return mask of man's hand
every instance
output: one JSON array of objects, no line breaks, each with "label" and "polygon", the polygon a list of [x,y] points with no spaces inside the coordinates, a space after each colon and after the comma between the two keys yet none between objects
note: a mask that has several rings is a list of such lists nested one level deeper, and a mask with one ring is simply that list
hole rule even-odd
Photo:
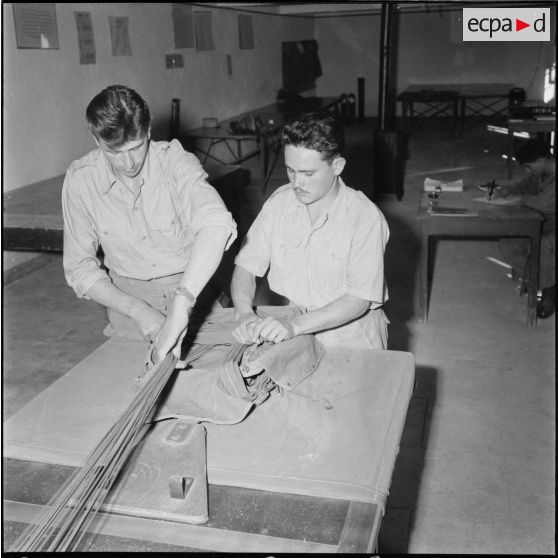
[{"label": "man's hand", "polygon": [[257,323],[254,329],[254,337],[259,340],[277,343],[290,339],[295,336],[294,329],[290,321],[273,317],[267,317]]},{"label": "man's hand", "polygon": [[140,305],[139,303],[130,314],[130,318],[135,322],[145,340],[151,343],[155,340],[165,320],[164,315],[147,304],[142,301]]},{"label": "man's hand", "polygon": [[171,351],[179,360],[181,355],[181,345],[187,330],[188,320],[188,312],[190,308],[190,302],[184,297],[178,296],[173,299],[166,318],[156,338],[156,351],[157,361],[161,360]]},{"label": "man's hand", "polygon": [[257,323],[262,320],[253,312],[248,312],[237,316],[237,320],[239,323],[232,333],[235,338],[241,343],[246,344],[251,344],[258,341],[258,337],[253,334]]}]

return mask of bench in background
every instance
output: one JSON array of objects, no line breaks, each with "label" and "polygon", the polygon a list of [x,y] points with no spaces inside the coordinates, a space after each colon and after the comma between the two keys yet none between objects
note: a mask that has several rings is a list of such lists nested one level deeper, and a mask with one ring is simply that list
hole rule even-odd
[{"label": "bench in background", "polygon": [[[63,221],[61,203],[61,194],[64,174],[5,193],[3,200],[3,228],[4,238],[3,249],[16,251],[61,252],[63,248]],[[209,176],[208,180],[218,191],[229,208],[234,201],[236,192],[249,182],[249,172],[245,169],[236,165],[205,166]]]}]

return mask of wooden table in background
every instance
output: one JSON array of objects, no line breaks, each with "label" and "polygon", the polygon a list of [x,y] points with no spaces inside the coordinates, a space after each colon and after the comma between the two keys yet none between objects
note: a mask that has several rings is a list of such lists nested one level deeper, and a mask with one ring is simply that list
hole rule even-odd
[{"label": "wooden table in background", "polygon": [[[457,89],[454,85],[436,84],[415,84],[410,86],[396,97],[402,104],[403,128],[420,124],[437,116],[441,115],[450,116],[452,120],[452,124],[453,136],[456,137],[458,132],[459,102],[459,94]],[[418,104],[418,109],[414,106]]]},{"label": "wooden table in background", "polygon": [[542,216],[536,211],[524,206],[500,206],[474,201],[474,198],[484,195],[481,191],[473,189],[462,192],[442,192],[437,202],[440,207],[465,207],[476,213],[470,215],[450,216],[431,215],[428,210],[430,200],[425,192],[422,196],[418,216],[420,230],[421,246],[418,299],[419,320],[427,321],[429,295],[429,282],[432,256],[432,241],[435,237],[448,239],[524,237],[529,238],[531,243],[530,262],[528,272],[527,324],[530,329],[536,327],[537,294]]},{"label": "wooden table in background", "polygon": [[[187,149],[199,151],[202,155],[202,164],[211,159],[221,164],[225,164],[223,160],[216,156],[213,149],[216,145],[223,144],[233,159],[226,164],[240,164],[256,155],[260,156],[260,165],[265,188],[277,159],[277,151],[280,144],[280,134],[283,124],[290,118],[303,113],[313,111],[321,112],[332,111],[339,117],[343,98],[339,97],[320,97],[302,98],[294,103],[274,103],[246,112],[234,117],[221,121],[218,127],[210,128],[201,127],[186,131],[180,139]],[[241,123],[243,118],[258,117],[263,125],[257,132],[235,133],[230,129],[231,122]],[[247,142],[254,142],[255,146],[250,151],[243,151],[243,145]],[[205,140],[204,144],[199,143]]]},{"label": "wooden table in background", "polygon": [[487,113],[491,116],[508,116],[509,98],[509,93],[515,84],[507,83],[473,83],[459,85],[460,111],[460,135],[465,127],[465,119],[467,115],[480,116]]},{"label": "wooden table in background", "polygon": [[[471,83],[467,84],[453,83],[423,83],[411,85],[396,97],[402,104],[402,113],[404,126],[407,120],[407,112],[413,122],[418,117],[417,123],[427,120],[435,116],[444,115],[452,117],[454,136],[461,135],[465,127],[465,116],[473,115],[507,116],[509,91],[515,86],[510,83]],[[417,103],[424,105],[415,115],[414,106]]]}]

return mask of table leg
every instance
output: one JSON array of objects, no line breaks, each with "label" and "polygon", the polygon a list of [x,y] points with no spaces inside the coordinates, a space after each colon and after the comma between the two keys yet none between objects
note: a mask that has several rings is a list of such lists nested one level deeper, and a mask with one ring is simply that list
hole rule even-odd
[{"label": "table leg", "polygon": [[[275,168],[281,149],[281,144],[279,138],[274,138],[273,142],[269,142],[267,147],[268,151],[268,162],[264,184],[264,197],[266,197],[268,183]],[[271,160],[271,151],[273,151],[273,160]]]},{"label": "table leg", "polygon": [[204,155],[204,158],[202,162],[202,165],[205,165],[207,161],[208,157],[210,157],[210,155],[212,148],[214,144],[214,140],[212,139],[209,144],[206,151],[203,151]]},{"label": "table leg", "polygon": [[418,292],[418,317],[419,321],[427,322],[428,306],[428,275],[430,251],[430,237],[427,231],[422,230],[421,226],[421,245],[419,271]]},{"label": "table leg", "polygon": [[460,105],[460,112],[459,119],[460,123],[459,134],[460,138],[462,136],[465,128],[466,108],[466,103],[467,101],[465,97],[461,97],[459,101]]},{"label": "table leg", "polygon": [[401,108],[402,126],[405,131],[407,124],[407,103],[403,101],[401,101]]},{"label": "table leg", "polygon": [[537,320],[537,296],[539,276],[540,242],[540,228],[539,231],[530,237],[531,245],[529,260],[528,295],[527,310],[527,326],[532,329],[536,328]]},{"label": "table leg", "polygon": [[452,114],[453,112],[452,118],[453,116],[453,136],[455,140],[459,134],[459,99],[457,99],[453,101],[453,107]]},{"label": "table leg", "polygon": [[269,140],[267,134],[264,133],[261,138],[261,154],[262,172],[262,176],[264,184],[264,189],[265,189],[269,164]]},{"label": "table leg", "polygon": [[512,128],[508,126],[508,142],[507,165],[507,178],[510,179],[512,178],[513,149],[514,141],[514,136]]}]

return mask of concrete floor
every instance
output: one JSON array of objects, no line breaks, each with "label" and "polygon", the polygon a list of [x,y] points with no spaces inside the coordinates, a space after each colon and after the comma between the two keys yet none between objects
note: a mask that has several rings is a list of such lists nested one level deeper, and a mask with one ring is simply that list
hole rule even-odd
[{"label": "concrete floor", "polygon": [[[416,358],[416,389],[411,403],[380,535],[381,553],[555,554],[555,317],[539,322],[535,331],[526,329],[526,297],[519,297],[505,270],[486,259],[490,256],[500,259],[497,241],[438,241],[428,323],[417,322],[415,305],[418,252],[417,210],[423,178],[464,179],[467,186],[505,177],[505,136],[487,133],[481,124],[467,130],[461,140],[453,141],[443,125],[412,130],[403,201],[389,195],[377,201],[390,225],[391,237],[386,254],[386,276],[391,297],[385,308],[390,321],[389,349],[413,352]],[[106,320],[104,310],[95,303],[77,299],[64,282],[60,255],[49,255],[38,269],[4,286],[3,417],[9,417],[104,341],[101,331]],[[344,176],[350,185],[371,184],[372,127],[368,124],[348,127],[348,163]],[[238,215],[241,230],[256,213],[264,197],[256,172],[250,185],[234,195],[241,203]],[[280,163],[269,182],[268,193],[286,180]],[[266,301],[264,289],[259,296]]]}]

